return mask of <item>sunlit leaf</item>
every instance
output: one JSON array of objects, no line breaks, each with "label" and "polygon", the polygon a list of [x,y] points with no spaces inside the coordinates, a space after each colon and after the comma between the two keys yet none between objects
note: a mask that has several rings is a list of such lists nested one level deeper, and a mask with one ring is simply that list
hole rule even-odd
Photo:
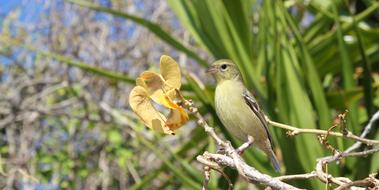
[{"label": "sunlit leaf", "polygon": [[168,117],[166,124],[170,129],[174,130],[181,127],[184,123],[185,124],[188,120],[189,119],[187,114],[183,108],[179,107],[179,109],[173,110],[172,109]]},{"label": "sunlit leaf", "polygon": [[140,86],[135,86],[137,87],[134,87],[130,94],[129,101],[129,103],[134,112],[135,112],[144,123],[146,126],[156,131],[162,132],[168,134],[174,134],[174,132],[168,127],[165,124],[167,120],[165,116],[156,110],[151,103],[149,96],[147,92],[144,88]]},{"label": "sunlit leaf", "polygon": [[168,56],[164,55],[162,55],[160,61],[160,71],[162,76],[167,84],[171,86],[173,88],[180,89],[181,83],[181,74],[179,66],[175,61],[175,60]]},{"label": "sunlit leaf", "polygon": [[157,103],[163,104],[160,101],[160,100],[164,95],[165,94],[164,91],[168,91],[170,87],[166,86],[164,81],[162,77],[157,73],[150,71],[144,71],[136,80],[136,84],[139,86],[144,87],[147,92],[149,97],[150,97]]}]

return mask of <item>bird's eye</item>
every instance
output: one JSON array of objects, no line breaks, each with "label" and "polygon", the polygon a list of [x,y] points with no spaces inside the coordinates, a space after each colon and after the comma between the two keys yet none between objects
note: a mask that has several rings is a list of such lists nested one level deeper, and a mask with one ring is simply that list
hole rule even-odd
[{"label": "bird's eye", "polygon": [[221,65],[221,70],[224,71],[227,69],[228,65],[224,64]]}]

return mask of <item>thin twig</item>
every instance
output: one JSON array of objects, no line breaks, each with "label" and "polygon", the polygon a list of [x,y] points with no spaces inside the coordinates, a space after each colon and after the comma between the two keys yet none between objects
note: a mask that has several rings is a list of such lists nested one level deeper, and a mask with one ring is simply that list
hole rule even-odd
[{"label": "thin twig", "polygon": [[[360,138],[364,138],[369,134],[375,123],[377,123],[379,120],[379,111],[377,111],[372,117],[369,122],[365,127],[363,131],[360,136]],[[345,151],[347,153],[352,152],[357,149],[362,145],[362,142],[359,141],[355,143],[349,148]]]},{"label": "thin twig", "polygon": [[290,130],[290,135],[297,135],[301,133],[315,134],[322,135],[329,135],[339,137],[341,137],[353,140],[358,141],[365,144],[370,145],[374,145],[379,144],[379,140],[373,140],[360,137],[357,136],[349,132],[345,135],[341,133],[337,132],[329,132],[325,130],[313,129],[309,129],[299,128],[284,124],[273,121],[266,117],[267,122],[272,125],[272,126],[277,127],[284,129]]},{"label": "thin twig", "polygon": [[[207,169],[212,169],[216,171],[222,175],[228,182],[228,190],[231,190],[233,188],[233,184],[229,177],[222,171],[222,167],[217,163],[209,160],[209,158],[207,158],[203,155],[199,155],[198,157],[197,155],[197,160],[201,163],[207,167],[209,168]],[[208,183],[210,181],[206,179],[205,178],[204,183]],[[203,190],[205,185],[203,183]],[[207,154],[207,152],[203,153],[206,154]],[[205,173],[203,174],[206,175]],[[208,176],[204,176],[206,177]]]},{"label": "thin twig", "polygon": [[341,157],[345,157],[358,156],[368,156],[369,154],[373,154],[377,152],[379,152],[379,147],[376,148],[367,150],[359,152],[354,152],[350,153],[344,152],[341,153]]},{"label": "thin twig", "polygon": [[372,174],[370,174],[367,178],[360,180],[350,182],[342,185],[336,188],[336,190],[340,190],[349,188],[354,186],[359,187],[365,187],[365,188],[369,187],[373,189],[376,187],[376,190],[379,186],[379,180],[374,177],[378,174],[374,173]]},{"label": "thin twig", "polygon": [[202,190],[208,190],[208,186],[210,178],[210,167],[206,165],[203,167],[204,179]]},{"label": "thin twig", "polygon": [[310,173],[300,174],[288,175],[276,177],[275,179],[277,179],[283,181],[289,180],[300,179],[308,179],[312,178],[317,177],[317,175],[314,171]]},{"label": "thin twig", "polygon": [[318,177],[322,182],[327,183],[331,182],[340,186],[351,182],[351,180],[347,178],[343,178],[339,177],[339,178],[333,176],[325,172],[323,168],[329,164],[329,163],[334,162],[341,159],[346,157],[357,156],[366,156],[370,154],[372,154],[379,151],[379,147],[377,148],[368,150],[360,152],[350,153],[343,152],[341,153],[337,153],[333,156],[328,156],[318,159],[317,162],[315,171]]},{"label": "thin twig", "polygon": [[323,169],[326,164],[330,162],[328,161],[334,157],[331,156],[327,156],[329,157],[325,157],[318,159],[315,170],[315,172],[317,175],[318,179],[327,184],[330,182],[338,185],[342,185],[346,183],[347,182],[340,181],[342,180],[337,179],[330,174],[326,173]]}]

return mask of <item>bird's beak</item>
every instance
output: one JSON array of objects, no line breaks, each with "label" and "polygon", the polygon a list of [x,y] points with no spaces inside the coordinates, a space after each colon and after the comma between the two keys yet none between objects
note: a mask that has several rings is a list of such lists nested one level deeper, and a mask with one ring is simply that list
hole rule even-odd
[{"label": "bird's beak", "polygon": [[218,71],[216,66],[211,66],[207,69],[206,73],[209,74],[214,74],[218,72],[216,71]]}]

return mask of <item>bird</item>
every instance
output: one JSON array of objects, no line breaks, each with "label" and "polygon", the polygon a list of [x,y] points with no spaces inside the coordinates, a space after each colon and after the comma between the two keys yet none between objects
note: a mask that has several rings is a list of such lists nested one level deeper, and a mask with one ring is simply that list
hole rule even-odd
[{"label": "bird", "polygon": [[215,106],[216,112],[221,122],[232,135],[245,142],[253,140],[252,144],[255,145],[265,153],[269,158],[275,170],[280,172],[280,165],[273,150],[273,141],[268,129],[268,124],[263,113],[254,97],[245,86],[239,70],[237,66],[233,61],[226,59],[216,60],[208,69],[207,73],[213,75],[217,82],[217,85],[215,91]]}]

